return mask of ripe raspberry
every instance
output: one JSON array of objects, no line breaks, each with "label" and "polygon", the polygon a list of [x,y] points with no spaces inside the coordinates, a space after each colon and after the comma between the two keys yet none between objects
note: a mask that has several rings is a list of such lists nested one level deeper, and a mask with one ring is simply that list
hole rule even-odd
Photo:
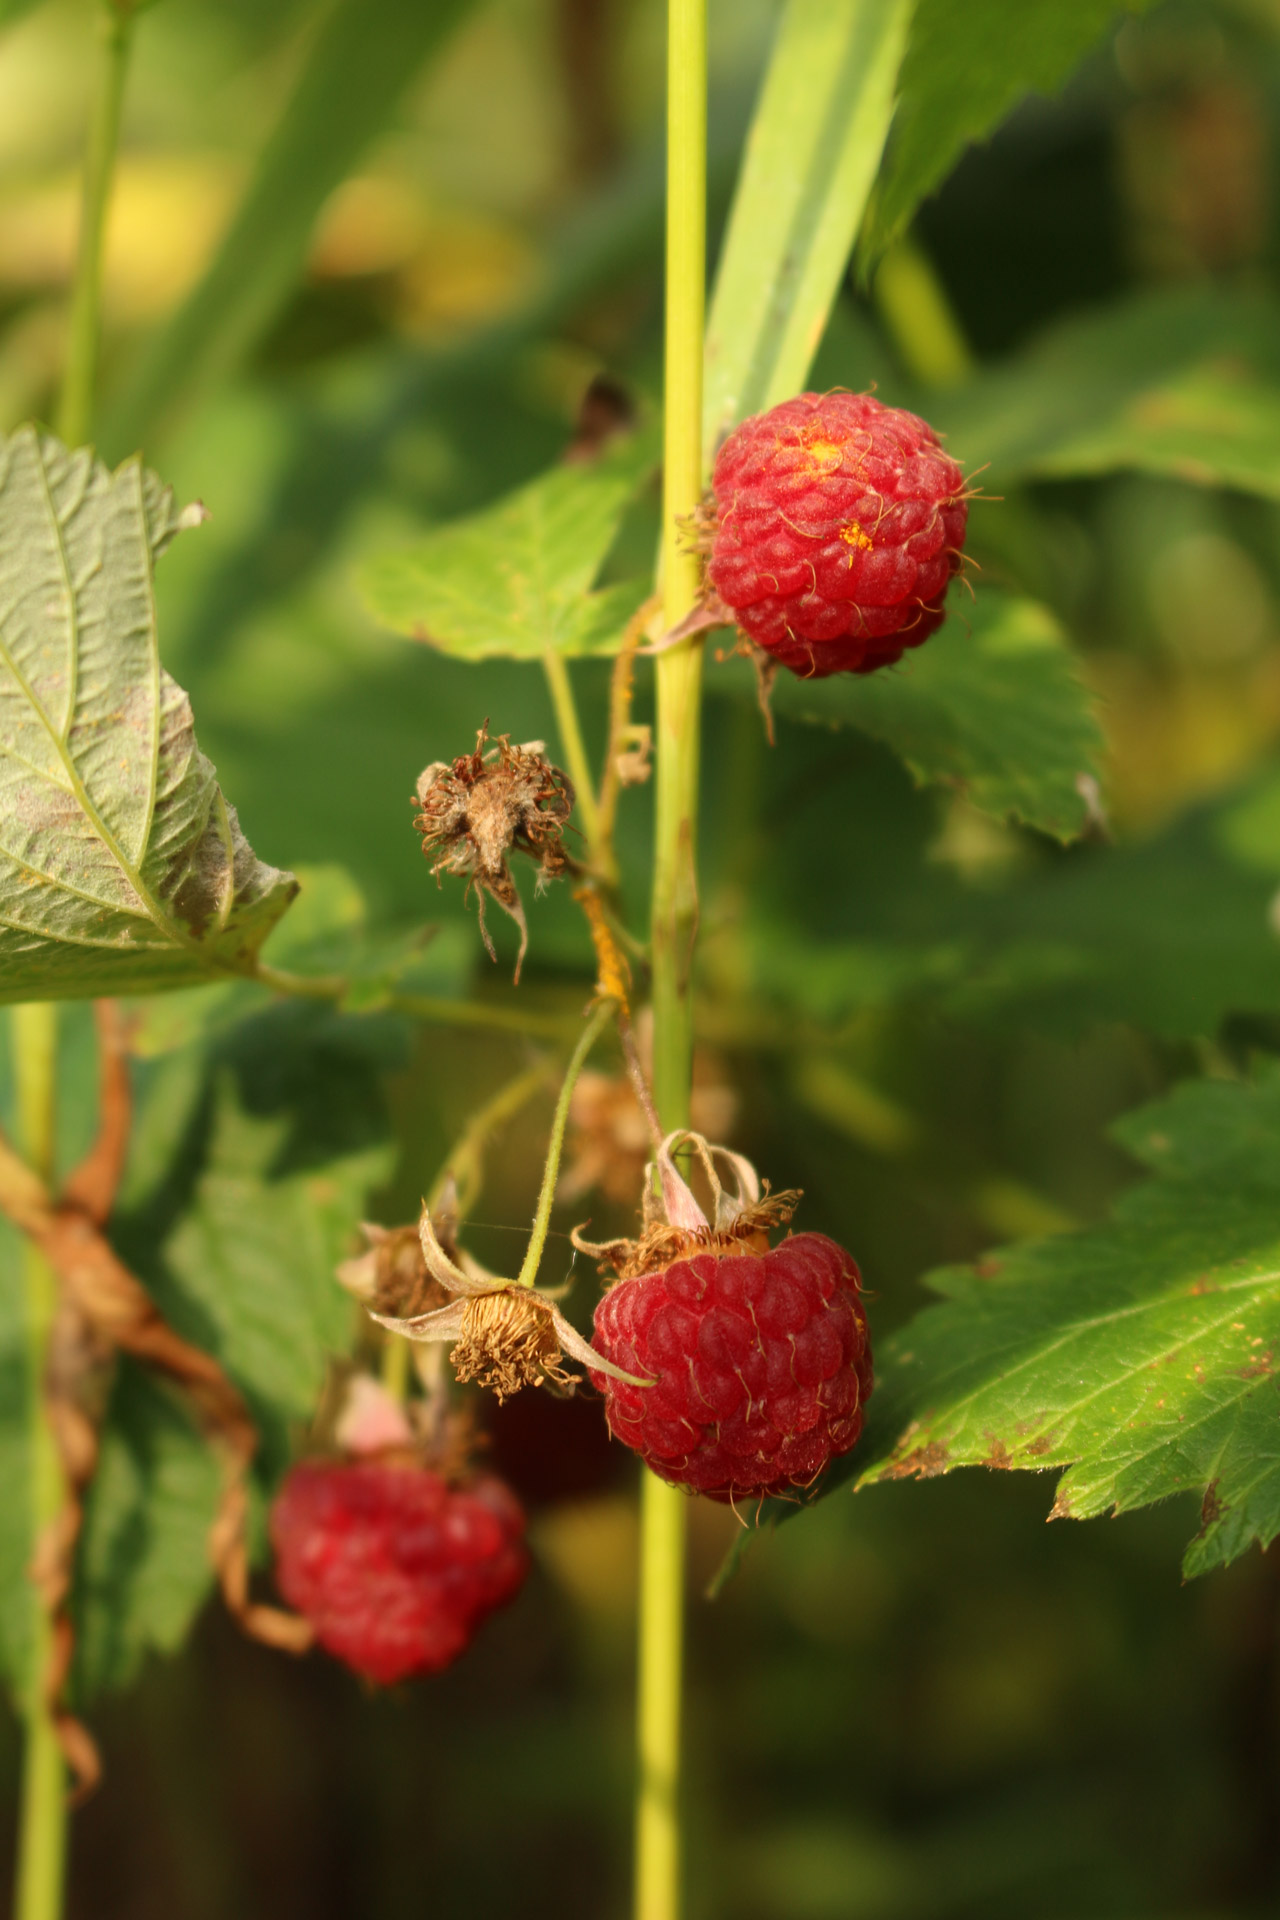
[{"label": "ripe raspberry", "polygon": [[604,1396],[610,1429],[664,1479],[721,1500],[780,1493],[810,1484],[831,1459],[852,1449],[860,1433],[872,1376],[866,1317],[859,1298],[860,1274],[850,1255],[823,1234],[802,1232],[771,1250],[694,1251],[655,1272],[620,1281],[605,1293],[595,1313],[595,1348],[626,1372],[653,1380],[651,1386],[634,1386],[592,1373],[593,1383]]},{"label": "ripe raspberry", "polygon": [[778,661],[807,678],[844,671],[866,673],[895,661],[941,626],[948,580],[959,569],[967,519],[964,475],[925,422],[905,410],[885,406],[873,397],[838,391],[824,395],[805,393],[741,424],[722,445],[714,466],[715,528],[707,579],[745,634]]},{"label": "ripe raspberry", "polygon": [[285,1599],[311,1622],[322,1645],[365,1678],[382,1685],[445,1668],[465,1649],[483,1618],[516,1595],[527,1571],[523,1512],[509,1489],[499,1480],[485,1477],[454,1489],[436,1472],[412,1465],[307,1462],[292,1469],[273,1507],[270,1526],[279,1588]]}]

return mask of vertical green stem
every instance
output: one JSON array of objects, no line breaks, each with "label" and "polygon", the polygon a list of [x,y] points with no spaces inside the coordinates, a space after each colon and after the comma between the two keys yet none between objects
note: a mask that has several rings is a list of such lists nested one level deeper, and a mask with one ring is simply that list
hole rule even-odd
[{"label": "vertical green stem", "polygon": [[[686,522],[696,509],[702,489],[701,419],[705,285],[706,91],[706,0],[669,0],[665,407],[662,583],[665,628],[682,621],[700,595],[700,568]],[[691,974],[697,923],[696,841],[702,659],[702,642],[693,639],[660,655],[657,662],[656,813],[652,924],[655,1099],[664,1128],[688,1123],[692,1055]],[[678,1920],[680,1909],[679,1765],[683,1634],[685,1496],[646,1472],[642,1489],[638,1664],[635,1920]]]},{"label": "vertical green stem", "polygon": [[[84,442],[90,434],[98,351],[105,224],[118,143],[122,99],[133,32],[134,0],[107,0],[102,17],[103,47],[89,129],[84,171],[80,235],[70,315],[67,358],[57,424],[60,437],[71,446]],[[51,1627],[42,1600],[33,1587],[14,1920],[59,1920],[63,1904],[67,1831],[66,1769],[44,1693],[51,1646]],[[65,1497],[61,1463],[43,1403],[49,1344],[57,1302],[56,1279],[43,1255],[31,1245],[24,1250],[32,1543],[59,1514]],[[19,1142],[32,1167],[52,1184],[55,1176],[57,1009],[45,1003],[15,1007],[11,1018]]]},{"label": "vertical green stem", "polygon": [[99,341],[105,227],[118,143],[122,101],[134,26],[133,0],[107,1],[102,16],[103,50],[89,128],[83,181],[80,233],[69,325],[68,348],[57,426],[60,437],[71,447],[84,443],[90,436]]},{"label": "vertical green stem", "polygon": [[411,1348],[407,1340],[395,1333],[388,1331],[385,1335],[381,1364],[381,1383],[394,1400],[402,1404],[406,1401],[409,1393]]},{"label": "vertical green stem", "polygon": [[599,839],[600,819],[598,804],[567,663],[560,654],[550,650],[543,655],[543,667],[554,709],[562,750],[575,790],[575,801],[587,841],[589,856],[593,856]]},{"label": "vertical green stem", "polygon": [[[702,489],[701,407],[705,285],[706,70],[706,0],[669,0],[667,241],[663,533],[661,561],[664,623],[669,631],[691,610],[701,592],[700,566],[687,523],[697,507]],[[656,808],[652,935],[656,1099],[664,1126],[670,1129],[686,1122],[692,1046],[690,975],[697,920],[696,835],[702,666],[702,643],[697,638],[660,654],[657,664]]]},{"label": "vertical green stem", "polygon": [[[56,1920],[61,1912],[66,1840],[66,1797],[63,1759],[43,1690],[51,1651],[51,1628],[42,1599],[33,1586],[30,1592],[29,1664],[24,1712],[25,1728],[15,1920]],[[60,1512],[64,1493],[60,1457],[44,1409],[44,1385],[49,1337],[56,1305],[56,1281],[44,1256],[30,1243],[24,1250],[30,1475],[28,1488],[32,1544]],[[16,1007],[11,1020],[17,1107],[17,1130],[23,1153],[46,1181],[54,1177],[54,1146],[57,1030],[56,1009],[43,1003]]]},{"label": "vertical green stem", "polygon": [[582,1033],[569,1060],[555,1108],[541,1188],[530,1238],[516,1284],[531,1286],[535,1284],[547,1237],[573,1091],[588,1054],[607,1025],[618,1016],[618,1004],[612,1000],[604,1000],[595,1010]]},{"label": "vertical green stem", "polygon": [[681,1825],[679,1808],[686,1496],[645,1470],[641,1492],[641,1565],[639,1599],[639,1684],[637,1726],[637,1779],[634,1920],[677,1920],[681,1910]]}]

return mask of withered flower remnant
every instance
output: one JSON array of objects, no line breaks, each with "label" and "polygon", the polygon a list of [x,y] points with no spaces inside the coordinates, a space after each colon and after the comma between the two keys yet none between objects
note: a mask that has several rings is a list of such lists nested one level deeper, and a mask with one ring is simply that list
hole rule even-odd
[{"label": "withered flower remnant", "polygon": [[508,862],[511,852],[522,852],[537,863],[537,890],[575,865],[564,844],[563,833],[574,803],[575,791],[567,775],[548,760],[541,741],[512,747],[509,736],[501,734],[490,746],[487,721],[479,732],[474,750],[451,761],[433,763],[422,772],[416,785],[414,826],[423,836],[423,849],[438,880],[441,873],[461,874],[476,891],[481,932],[491,958],[497,958],[484,920],[485,896],[491,897],[521,930],[515,973],[517,983],[529,939],[523,906]]},{"label": "withered flower remnant", "polygon": [[[771,1229],[790,1222],[802,1196],[797,1189],[772,1193],[767,1181],[762,1183],[751,1161],[688,1128],[669,1133],[647,1169],[642,1191],[642,1228],[640,1236],[599,1243],[588,1241],[579,1227],[571,1231],[573,1247],[598,1261],[602,1272],[611,1270],[620,1281],[646,1274],[698,1253],[764,1252]],[[686,1151],[698,1165],[711,1200],[709,1212],[700,1205],[677,1163],[676,1154]]]},{"label": "withered flower remnant", "polygon": [[575,1382],[561,1364],[565,1355],[638,1386],[646,1383],[613,1368],[594,1351],[559,1310],[555,1294],[490,1274],[462,1250],[454,1261],[441,1244],[429,1210],[424,1206],[420,1226],[422,1251],[429,1274],[451,1297],[448,1306],[402,1318],[370,1311],[379,1324],[416,1342],[454,1341],[451,1357],[459,1381],[474,1380],[493,1389],[501,1402],[527,1385],[552,1384],[571,1391]]},{"label": "withered flower remnant", "polygon": [[[652,1138],[649,1125],[630,1079],[588,1070],[581,1073],[572,1096],[566,1167],[556,1190],[561,1201],[576,1200],[596,1187],[613,1202],[628,1204],[643,1187]],[[722,1138],[732,1130],[738,1111],[738,1095],[727,1082],[724,1062],[710,1050],[699,1045],[694,1051],[690,1121],[695,1132],[709,1138]],[[652,1058],[652,1011],[648,1007],[638,1014],[634,1027],[640,1067],[649,1078]]]},{"label": "withered flower remnant", "polygon": [[[373,1312],[401,1316],[416,1315],[446,1304],[449,1297],[428,1272],[422,1253],[418,1229],[413,1224],[390,1228],[363,1221],[359,1227],[366,1243],[365,1251],[342,1262],[335,1272],[339,1281]],[[437,1212],[441,1239],[445,1247],[453,1251],[453,1221]]]},{"label": "withered flower remnant", "polygon": [[[778,1246],[770,1245],[770,1229],[788,1222],[801,1195],[796,1192],[770,1194],[749,1162],[684,1129],[665,1138],[654,1163],[640,1240],[589,1248],[578,1234],[574,1240],[619,1274],[596,1308],[594,1347],[609,1362],[652,1377],[646,1393],[591,1371],[603,1396],[610,1430],[665,1481],[728,1503],[771,1496],[801,1498],[829,1463],[857,1443],[874,1380],[859,1270],[850,1253],[819,1232],[788,1233]],[[690,1154],[710,1204],[702,1206],[676,1162],[680,1153]]]}]

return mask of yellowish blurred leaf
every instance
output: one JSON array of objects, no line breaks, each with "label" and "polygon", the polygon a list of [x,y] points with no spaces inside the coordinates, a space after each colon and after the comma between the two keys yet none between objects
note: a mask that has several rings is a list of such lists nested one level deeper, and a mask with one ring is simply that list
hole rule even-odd
[{"label": "yellowish blurred leaf", "polygon": [[538,270],[538,257],[529,242],[513,228],[475,216],[452,214],[433,223],[429,242],[402,277],[401,320],[408,330],[431,336],[509,311],[527,297]]},{"label": "yellowish blurred leaf", "polygon": [[[164,312],[195,280],[220,234],[236,198],[242,176],[238,165],[224,156],[162,154],[122,160],[117,174],[108,226],[103,298],[111,318],[127,323],[146,320]],[[51,289],[69,284],[76,247],[79,189],[77,178],[69,174],[15,188],[0,199],[0,286],[16,290]]]}]

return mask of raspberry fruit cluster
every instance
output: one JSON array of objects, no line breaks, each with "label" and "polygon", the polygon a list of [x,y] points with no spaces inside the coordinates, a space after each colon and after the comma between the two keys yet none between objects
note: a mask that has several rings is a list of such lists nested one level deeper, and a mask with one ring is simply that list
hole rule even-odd
[{"label": "raspberry fruit cluster", "polygon": [[478,1478],[455,1488],[436,1472],[418,1465],[359,1462],[304,1462],[291,1470],[273,1507],[270,1523],[277,1582],[284,1598],[312,1624],[319,1644],[365,1678],[382,1686],[445,1668],[464,1651],[484,1617],[516,1595],[528,1569],[523,1510],[509,1489],[495,1478]]},{"label": "raspberry fruit cluster", "polygon": [[720,1500],[774,1494],[809,1485],[832,1459],[850,1450],[859,1436],[872,1379],[865,1313],[859,1299],[859,1271],[849,1254],[824,1235],[804,1232],[765,1252],[695,1253],[657,1272],[620,1282],[603,1295],[595,1316],[596,1346],[617,1365],[655,1384],[638,1388],[599,1376],[611,1430],[662,1477]]},{"label": "raspberry fruit cluster", "polygon": [[[799,1194],[763,1195],[750,1164],[691,1135],[669,1135],[657,1159],[667,1219],[649,1220],[643,1239],[596,1250],[622,1274],[597,1304],[593,1346],[617,1371],[590,1376],[604,1398],[610,1429],[662,1478],[724,1502],[783,1493],[811,1485],[831,1460],[851,1449],[858,1439],[873,1381],[868,1331],[857,1265],[846,1251],[818,1232],[791,1235],[770,1249],[768,1227],[789,1218]],[[709,1215],[701,1211],[672,1156],[690,1138],[703,1157],[714,1195]],[[732,1167],[738,1195],[726,1195],[719,1179],[720,1166]]]},{"label": "raspberry fruit cluster", "polygon": [[707,573],[708,584],[748,638],[781,664],[807,678],[840,672],[867,673],[897,660],[942,625],[947,584],[960,567],[968,512],[965,476],[924,420],[867,396],[838,391],[826,394],[804,393],[742,423],[723,443],[713,467],[714,523]]}]

